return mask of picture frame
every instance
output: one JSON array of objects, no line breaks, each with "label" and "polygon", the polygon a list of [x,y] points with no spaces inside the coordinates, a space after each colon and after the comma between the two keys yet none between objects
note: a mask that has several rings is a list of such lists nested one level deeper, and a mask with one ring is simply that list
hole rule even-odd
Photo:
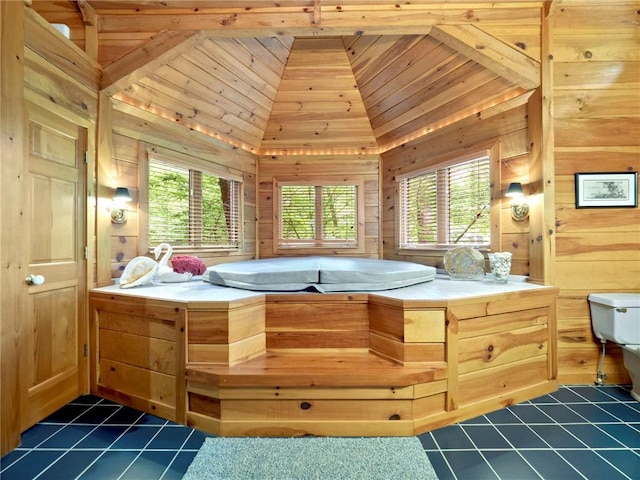
[{"label": "picture frame", "polygon": [[575,186],[576,208],[633,208],[638,206],[638,171],[633,172],[617,172],[575,173]]}]

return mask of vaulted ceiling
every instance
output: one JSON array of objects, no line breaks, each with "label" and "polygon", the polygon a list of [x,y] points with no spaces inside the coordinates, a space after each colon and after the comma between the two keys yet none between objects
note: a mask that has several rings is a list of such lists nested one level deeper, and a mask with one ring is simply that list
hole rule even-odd
[{"label": "vaulted ceiling", "polygon": [[[514,2],[505,2],[499,10],[493,2],[483,2],[471,11],[468,4],[443,8],[442,2],[428,2],[413,11],[407,2],[401,19],[396,15],[401,6],[384,2],[342,2],[341,6],[318,0],[223,2],[88,1],[82,2],[48,2],[34,0],[33,7],[52,23],[65,23],[71,27],[71,40],[89,45],[87,23],[97,29],[97,59],[104,66],[103,89],[114,98],[154,113],[248,151],[263,155],[311,153],[380,153],[527,92],[539,85],[539,60],[534,49],[539,45],[540,2]],[[354,4],[355,13],[331,21],[336,12],[348,11],[346,4]],[[510,23],[522,26],[521,38]],[[537,29],[538,37],[526,50]],[[362,30],[354,30],[354,24],[363,25]],[[389,8],[397,17],[389,16]]]}]

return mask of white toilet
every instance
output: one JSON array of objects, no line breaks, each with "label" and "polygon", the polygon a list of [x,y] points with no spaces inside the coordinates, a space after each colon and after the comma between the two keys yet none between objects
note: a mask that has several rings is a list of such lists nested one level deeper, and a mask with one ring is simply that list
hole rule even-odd
[{"label": "white toilet", "polygon": [[623,350],[623,359],[625,367],[628,371],[632,382],[631,396],[640,402],[640,293],[592,293],[588,298],[590,305],[592,323],[595,335],[603,341],[608,340],[620,344]]}]

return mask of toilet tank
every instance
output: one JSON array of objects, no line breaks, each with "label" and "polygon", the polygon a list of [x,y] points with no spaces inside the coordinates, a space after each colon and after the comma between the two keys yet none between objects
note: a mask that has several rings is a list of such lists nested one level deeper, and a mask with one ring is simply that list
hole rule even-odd
[{"label": "toilet tank", "polygon": [[619,344],[632,345],[640,345],[640,293],[592,293],[588,298],[590,305],[591,316],[594,332],[598,338],[612,341]]}]

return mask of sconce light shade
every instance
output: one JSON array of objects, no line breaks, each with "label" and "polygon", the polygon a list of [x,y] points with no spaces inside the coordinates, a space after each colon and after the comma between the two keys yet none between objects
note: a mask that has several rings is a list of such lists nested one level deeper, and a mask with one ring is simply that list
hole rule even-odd
[{"label": "sconce light shade", "polygon": [[114,201],[131,201],[132,199],[128,188],[124,187],[117,187],[113,198]]},{"label": "sconce light shade", "polygon": [[511,211],[512,217],[515,221],[524,221],[528,217],[529,211],[529,206],[525,198],[525,197],[521,182],[514,182],[510,183],[505,194],[506,197],[511,197],[512,199]]},{"label": "sconce light shade", "polygon": [[505,194],[506,197],[520,197],[524,196],[524,192],[522,186],[522,184],[518,182],[512,182],[514,183],[510,183]]},{"label": "sconce light shade", "polygon": [[127,211],[124,207],[124,203],[132,200],[130,193],[128,188],[124,187],[117,187],[114,194],[113,199],[113,207],[111,211],[111,219],[112,223],[119,224],[124,224],[127,220]]}]

